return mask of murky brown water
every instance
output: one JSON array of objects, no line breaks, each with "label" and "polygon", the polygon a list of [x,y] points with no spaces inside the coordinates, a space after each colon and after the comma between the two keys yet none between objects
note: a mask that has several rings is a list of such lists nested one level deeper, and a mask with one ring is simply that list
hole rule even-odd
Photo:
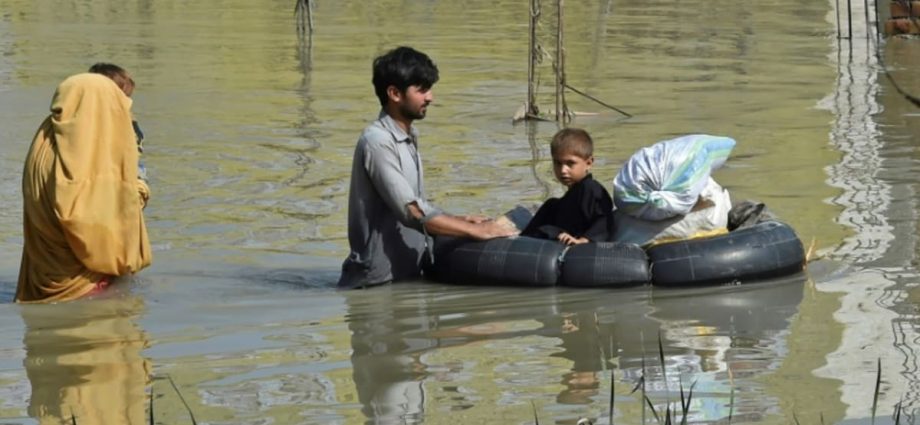
[{"label": "murky brown water", "polygon": [[[813,264],[808,276],[748,286],[679,291],[480,288],[414,283],[343,293],[332,288],[347,249],[344,213],[353,142],[378,109],[369,78],[372,57],[393,46],[408,43],[432,55],[443,73],[429,117],[419,124],[429,190],[436,203],[451,211],[493,214],[558,193],[546,156],[555,124],[512,125],[510,119],[526,93],[527,5],[508,1],[319,1],[312,45],[299,42],[292,19],[293,1],[153,2],[0,0],[0,267],[0,423],[70,423],[70,414],[89,423],[145,423],[149,393],[153,392],[157,422],[188,422],[179,392],[201,423],[533,423],[534,405],[541,423],[572,423],[585,416],[606,424],[611,391],[615,394],[617,423],[641,423],[641,395],[629,392],[645,372],[649,397],[661,409],[695,381],[690,421],[788,423],[856,421],[869,416],[877,359],[882,359],[884,379],[879,411],[887,415],[902,396],[911,414],[920,406],[917,354],[916,187],[920,112],[895,95],[860,38],[838,52],[832,3],[777,0],[772,2],[596,0],[566,3],[568,83],[635,115],[628,120],[570,92],[569,105],[579,112],[597,112],[577,119],[598,141],[595,177],[609,184],[621,163],[637,148],[677,134],[699,132],[733,136],[739,143],[726,167],[715,176],[738,199],[759,198],[794,226],[806,242],[814,239],[827,260]],[[11,305],[21,246],[20,173],[26,149],[59,80],[100,60],[119,62],[135,74],[135,112],[147,135],[145,159],[155,192],[147,211],[156,264],[104,298],[54,306]],[[920,93],[920,41],[891,40],[883,52],[900,85]],[[541,109],[551,109],[549,62],[542,64]],[[541,40],[550,52],[553,6],[545,4]],[[658,354],[659,335],[666,358],[663,369]]]}]

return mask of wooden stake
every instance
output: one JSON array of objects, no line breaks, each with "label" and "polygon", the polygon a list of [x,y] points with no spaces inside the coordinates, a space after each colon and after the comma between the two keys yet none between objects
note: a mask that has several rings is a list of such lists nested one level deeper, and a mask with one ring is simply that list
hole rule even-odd
[{"label": "wooden stake", "polygon": [[[851,0],[847,0],[847,7],[848,35],[847,39],[852,41],[852,2]],[[852,42],[851,44],[851,50],[852,48]]]},{"label": "wooden stake", "polygon": [[571,119],[570,111],[568,109],[565,97],[566,76],[565,73],[565,58],[566,54],[564,44],[564,0],[559,0],[559,47],[560,69],[559,88],[561,103],[562,122],[563,126]]},{"label": "wooden stake", "polygon": [[563,65],[562,60],[563,55],[562,51],[563,39],[563,14],[564,0],[557,0],[557,36],[556,43],[555,74],[555,121],[560,122],[562,110],[563,83],[562,70]]},{"label": "wooden stake", "polygon": [[315,0],[296,0],[295,10],[295,14],[298,20],[298,31],[302,34],[308,31],[311,36],[314,31],[314,22],[312,13],[315,2]]},{"label": "wooden stake", "polygon": [[836,20],[837,28],[838,50],[839,51],[840,44],[839,40],[840,40],[842,35],[841,32],[842,31],[840,21],[840,0],[836,0],[835,3]]},{"label": "wooden stake", "polygon": [[528,67],[528,91],[525,106],[525,116],[536,116],[538,113],[536,105],[535,72],[537,59],[536,44],[536,29],[540,12],[539,0],[531,0],[530,15],[530,29],[529,44]]}]

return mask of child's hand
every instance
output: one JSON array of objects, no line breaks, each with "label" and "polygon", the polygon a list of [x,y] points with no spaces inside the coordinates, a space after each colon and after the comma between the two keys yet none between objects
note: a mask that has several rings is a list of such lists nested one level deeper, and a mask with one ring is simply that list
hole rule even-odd
[{"label": "child's hand", "polygon": [[561,242],[566,245],[572,245],[581,244],[589,242],[588,238],[582,237],[576,238],[565,232],[563,232],[558,235],[557,240]]}]

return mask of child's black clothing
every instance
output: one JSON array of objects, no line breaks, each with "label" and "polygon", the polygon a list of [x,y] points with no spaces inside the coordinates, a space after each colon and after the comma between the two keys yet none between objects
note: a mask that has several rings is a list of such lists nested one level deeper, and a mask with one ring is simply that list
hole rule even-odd
[{"label": "child's black clothing", "polygon": [[556,240],[560,233],[565,232],[576,238],[584,237],[593,242],[609,241],[613,233],[613,202],[605,188],[588,174],[583,180],[571,186],[561,198],[549,198],[538,210],[521,235],[539,238]]},{"label": "child's black clothing", "polygon": [[[139,156],[143,153],[143,146],[144,134],[138,124],[136,120],[132,120],[132,126],[134,130],[136,137],[136,142],[138,149]],[[147,177],[146,168],[142,160],[139,159],[138,174],[138,178],[142,180],[147,181]]]}]

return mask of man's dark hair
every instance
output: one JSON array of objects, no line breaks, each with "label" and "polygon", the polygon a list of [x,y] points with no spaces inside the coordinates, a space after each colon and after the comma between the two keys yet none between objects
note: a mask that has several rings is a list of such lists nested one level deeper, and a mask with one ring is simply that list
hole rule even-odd
[{"label": "man's dark hair", "polygon": [[411,86],[416,86],[425,90],[429,89],[439,80],[439,74],[436,66],[427,55],[410,47],[400,46],[375,59],[373,63],[373,76],[372,80],[376,94],[382,106],[386,105],[388,97],[386,91],[389,86],[394,86],[403,93]]}]

